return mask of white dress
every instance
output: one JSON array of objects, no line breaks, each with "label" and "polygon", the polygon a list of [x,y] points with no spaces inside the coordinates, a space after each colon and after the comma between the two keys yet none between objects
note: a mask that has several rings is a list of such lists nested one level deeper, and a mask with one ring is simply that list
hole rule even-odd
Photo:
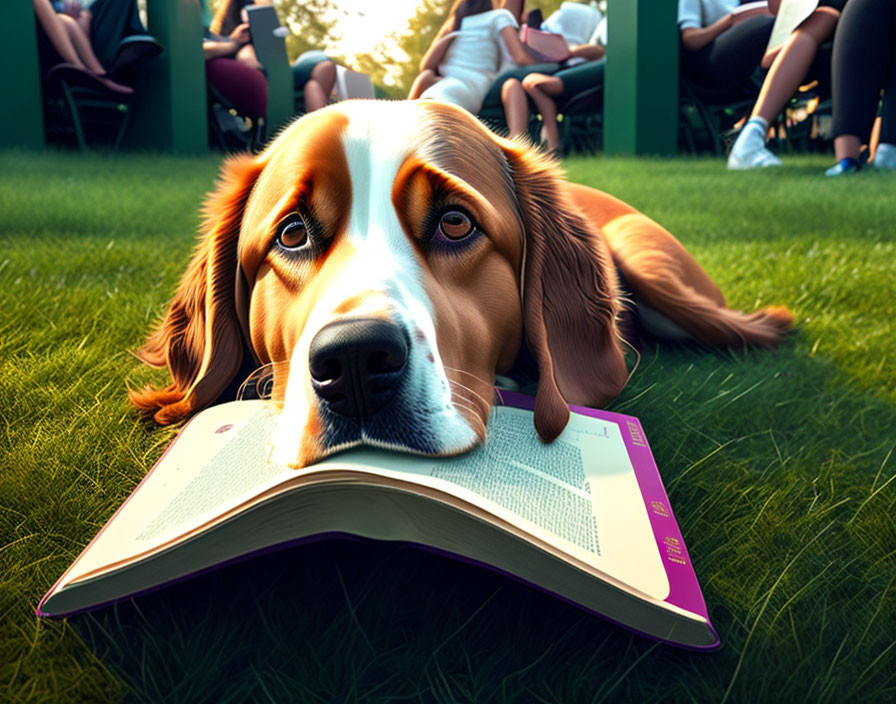
[{"label": "white dress", "polygon": [[420,99],[437,99],[456,104],[475,114],[480,110],[483,101],[496,77],[501,59],[501,48],[503,41],[499,33],[507,27],[518,28],[517,22],[507,9],[497,9],[463,18],[459,31],[453,33],[454,38],[439,69],[443,78],[423,93]]}]

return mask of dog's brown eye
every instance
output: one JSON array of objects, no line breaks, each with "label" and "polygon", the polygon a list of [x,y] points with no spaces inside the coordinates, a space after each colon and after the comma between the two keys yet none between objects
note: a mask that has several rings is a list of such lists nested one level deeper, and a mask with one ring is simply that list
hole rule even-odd
[{"label": "dog's brown eye", "polygon": [[450,210],[441,215],[439,224],[440,230],[445,237],[452,240],[457,240],[468,236],[474,231],[475,227],[473,222],[465,213],[455,210]]},{"label": "dog's brown eye", "polygon": [[285,249],[294,249],[302,246],[307,243],[308,237],[307,228],[304,221],[300,216],[293,214],[280,223],[278,234],[278,241]]}]

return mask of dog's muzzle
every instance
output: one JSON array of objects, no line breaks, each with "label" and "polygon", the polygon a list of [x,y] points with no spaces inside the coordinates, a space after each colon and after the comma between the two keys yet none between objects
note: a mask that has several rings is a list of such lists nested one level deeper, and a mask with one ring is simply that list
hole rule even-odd
[{"label": "dog's muzzle", "polygon": [[369,417],[388,404],[399,387],[408,367],[409,347],[404,331],[396,323],[376,318],[355,318],[332,322],[323,327],[311,341],[309,352],[309,368],[312,386],[322,405],[332,412],[349,417]]}]

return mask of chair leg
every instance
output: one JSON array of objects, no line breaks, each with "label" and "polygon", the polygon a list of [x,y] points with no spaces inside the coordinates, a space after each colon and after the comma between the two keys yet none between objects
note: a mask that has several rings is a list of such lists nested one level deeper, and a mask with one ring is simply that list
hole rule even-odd
[{"label": "chair leg", "polygon": [[127,105],[120,123],[113,146],[113,150],[117,151],[120,145],[124,135],[126,127],[128,123],[131,111],[129,105]]},{"label": "chair leg", "polygon": [[690,118],[686,111],[688,104],[682,103],[680,107],[679,121],[680,131],[683,134],[689,153],[693,155],[697,154],[695,139],[694,141],[693,127],[690,122]]},{"label": "chair leg", "polygon": [[78,144],[80,151],[86,153],[88,150],[79,113],[79,111],[66,81],[62,80],[61,84],[68,109],[71,116]]}]

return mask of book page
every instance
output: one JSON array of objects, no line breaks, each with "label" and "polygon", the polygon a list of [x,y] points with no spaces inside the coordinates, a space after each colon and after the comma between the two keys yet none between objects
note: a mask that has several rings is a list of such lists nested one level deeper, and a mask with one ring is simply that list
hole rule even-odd
[{"label": "book page", "polygon": [[493,409],[485,445],[454,458],[424,458],[366,449],[349,450],[320,464],[346,468],[378,467],[385,476],[416,475],[416,480],[477,504],[601,571],[655,598],[665,599],[670,587],[635,474],[617,423],[571,413],[569,425],[553,443],[543,444],[534,429],[532,412],[505,406]]},{"label": "book page", "polygon": [[68,581],[118,560],[142,553],[216,517],[219,513],[247,500],[293,476],[294,470],[267,462],[269,451],[267,439],[277,418],[262,401],[242,401],[209,408],[194,417],[143,481],[74,564],[66,577]]},{"label": "book page", "polygon": [[115,561],[146,552],[213,520],[268,490],[310,473],[328,469],[357,471],[361,482],[364,474],[391,477],[406,483],[422,484],[477,505],[568,554],[660,600],[668,594],[668,583],[631,462],[616,423],[573,414],[567,427],[554,443],[544,444],[534,430],[532,412],[510,407],[493,408],[486,444],[455,458],[434,458],[363,448],[344,451],[310,467],[297,470],[269,462],[269,439],[278,418],[262,401],[244,401],[210,408],[197,416],[152,472],[75,564],[65,580],[71,581]]},{"label": "book page", "polygon": [[766,52],[770,52],[784,44],[793,31],[817,9],[820,0],[781,0],[780,6],[767,47]]}]

